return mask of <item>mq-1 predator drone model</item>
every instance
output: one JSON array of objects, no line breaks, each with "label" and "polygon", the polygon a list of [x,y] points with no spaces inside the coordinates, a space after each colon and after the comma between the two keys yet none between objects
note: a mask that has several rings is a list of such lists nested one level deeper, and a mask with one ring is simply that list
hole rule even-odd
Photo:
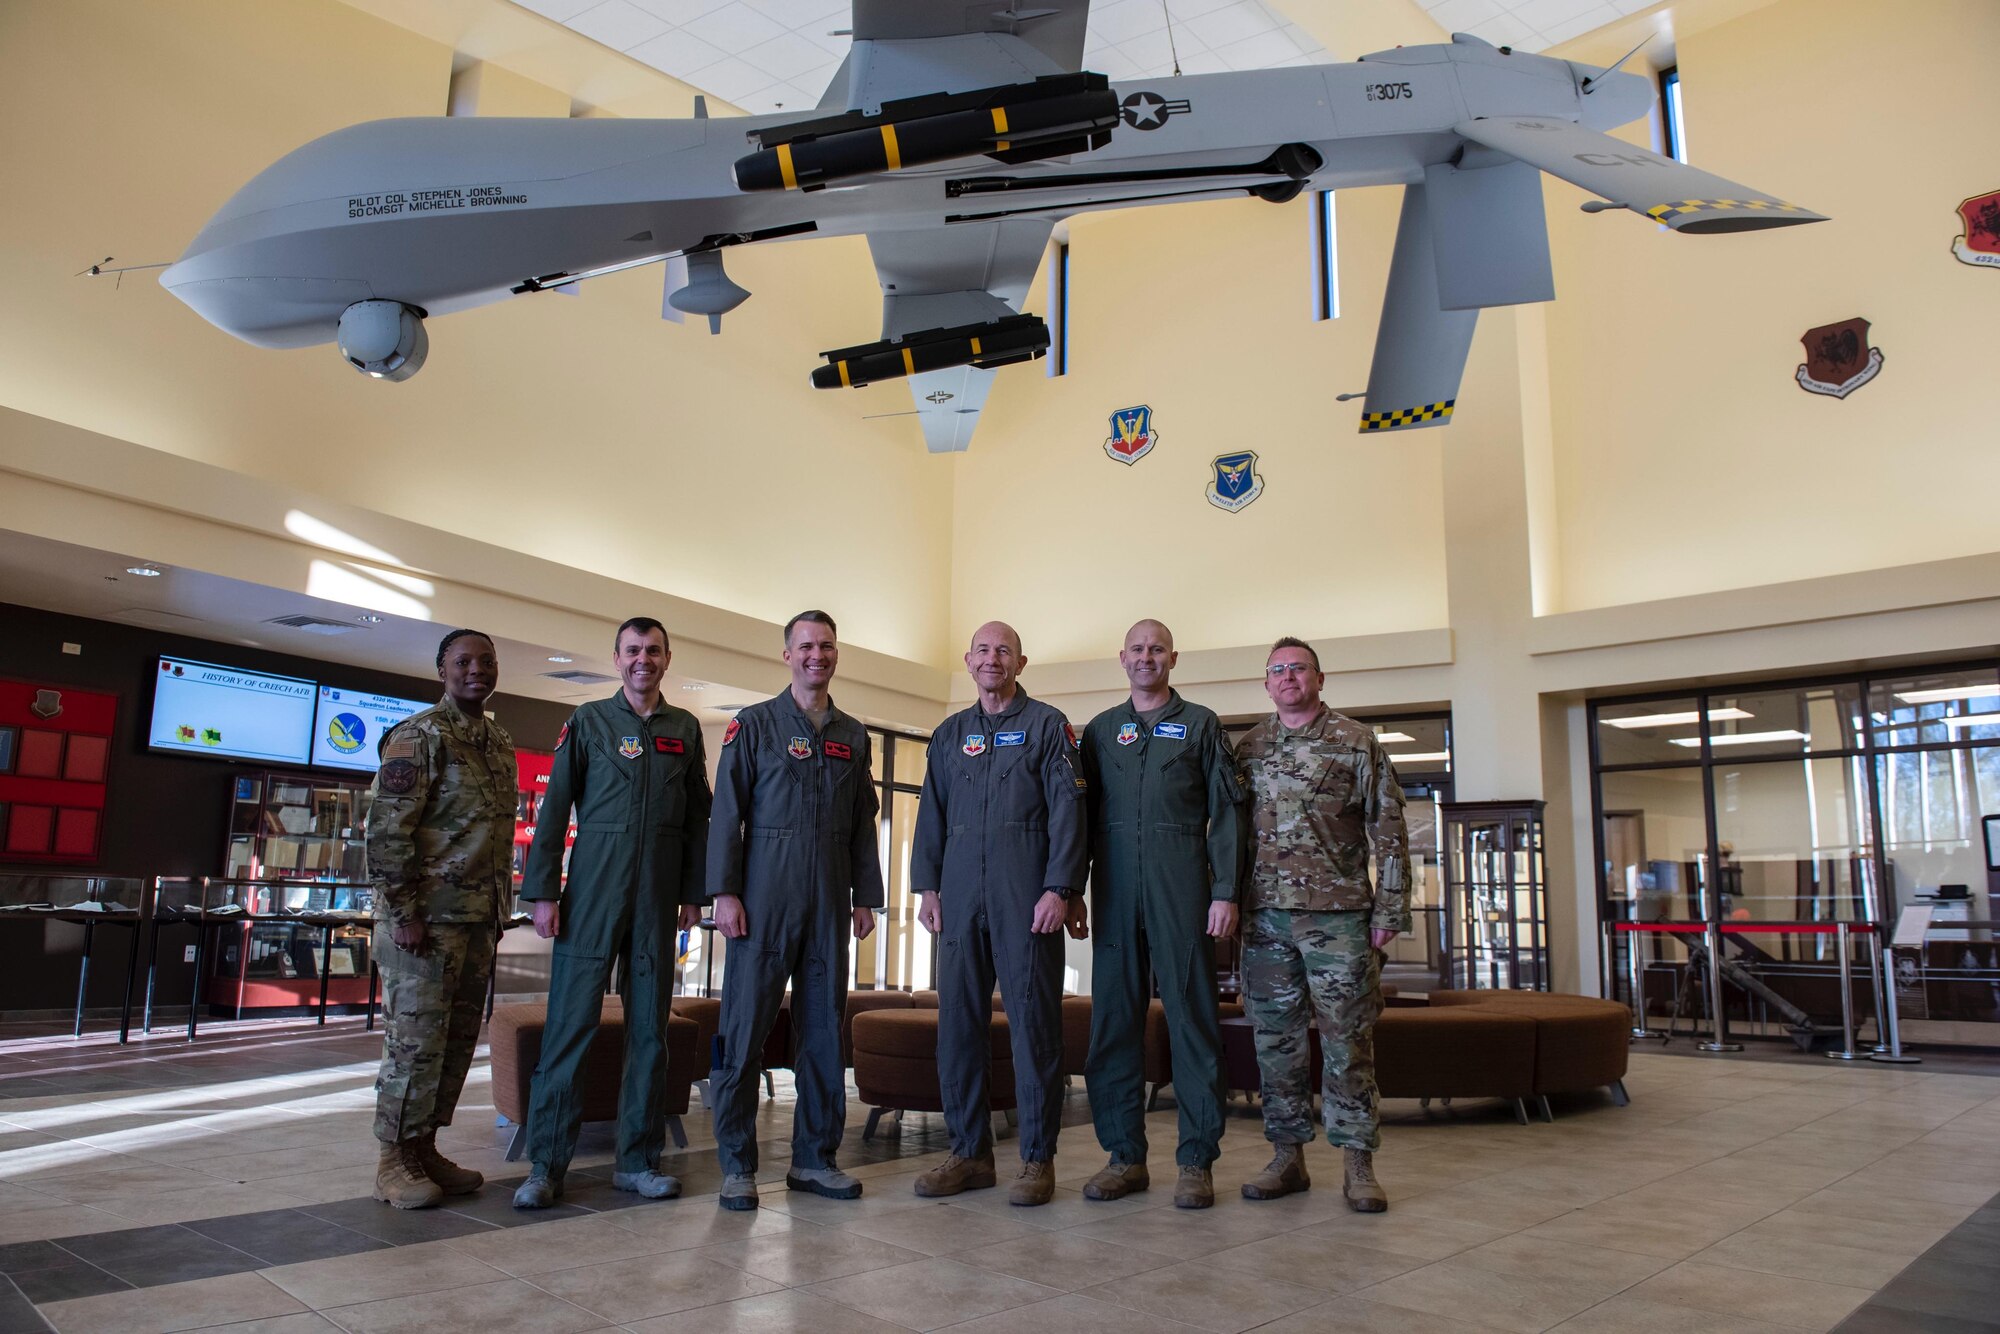
[{"label": "mq-1 predator drone model", "polygon": [[308,143],[253,178],[215,215],[160,281],[214,325],[253,344],[281,349],[335,341],[357,369],[390,381],[414,375],[428,351],[424,319],[648,263],[669,261],[669,304],[719,321],[750,295],[723,273],[723,251],[738,244],[861,233],[868,238],[884,298],[880,340],[827,353],[812,382],[828,389],[906,377],[931,451],[966,449],[996,367],[1040,357],[1050,344],[1046,324],[1019,308],[1057,222],[1077,212],[1247,195],[1282,203],[1304,191],[1402,183],[1405,196],[1359,429],[1384,432],[1449,424],[1479,308],[1553,298],[1540,172],[1602,196],[1585,209],[1627,208],[1678,232],[1730,232],[1822,220],[1820,215],[1605,135],[1649,111],[1652,89],[1643,77],[1502,49],[1461,33],[1448,44],[1396,48],[1351,62],[1121,83],[1080,70],[1089,0],[916,0],[852,0],[852,49],[813,114],[689,120],[412,118],[363,123]]}]

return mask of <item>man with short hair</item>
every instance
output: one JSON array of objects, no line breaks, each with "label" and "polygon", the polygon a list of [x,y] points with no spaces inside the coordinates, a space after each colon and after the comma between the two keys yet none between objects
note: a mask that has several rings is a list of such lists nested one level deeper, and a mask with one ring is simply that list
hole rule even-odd
[{"label": "man with short hair", "polygon": [[484,710],[498,682],[497,656],[491,639],[476,630],[455,629],[442,638],[435,661],[445,694],[439,704],[402,720],[379,738],[380,759],[365,834],[376,922],[374,953],[383,983],[384,1055],[377,1078],[376,1136],[382,1144],[373,1197],[399,1208],[424,1208],[480,1188],[484,1177],[447,1160],[436,1147],[437,1129],[450,1123],[479,1038],[500,918],[509,908],[517,765],[512,738]]},{"label": "man with short hair", "polygon": [[1018,634],[1004,623],[991,622],[977,629],[964,659],[978,692],[977,702],[942,722],[930,741],[909,880],[921,895],[920,922],[940,938],[938,1070],[952,1149],[944,1164],[918,1176],[913,1188],[920,1197],[948,1196],[997,1184],[988,1101],[992,1004],[996,979],[1003,995],[1013,1054],[1022,1163],[1008,1194],[1011,1205],[1045,1205],[1054,1195],[1053,1165],[1061,1104],[1061,1001],[1064,924],[1081,938],[1083,914],[1069,903],[1085,876],[1084,779],[1075,771],[1073,731],[1058,710],[1029,698],[1016,682],[1027,663]]},{"label": "man with short hair", "polygon": [[835,707],[828,691],[838,663],[837,629],[829,613],[811,609],[792,618],[785,627],[784,659],[792,674],[789,688],[773,699],[743,708],[725,729],[709,838],[708,885],[716,928],[729,941],[719,1029],[721,1055],[712,1085],[715,1131],[724,1181],[718,1204],[731,1211],[756,1209],[758,1061],[790,983],[796,1100],[787,1188],[843,1200],[859,1198],[863,1185],[835,1165],[845,1123],[845,1072],[841,1033],[849,974],[847,938],[866,939],[885,900],[877,844],[878,799],[873,779],[870,736],[864,726]]},{"label": "man with short hair", "polygon": [[[666,1036],[676,960],[676,929],[699,916],[711,800],[701,730],[693,714],[665,703],[660,692],[671,658],[666,629],[650,617],[634,617],[620,626],[613,643],[621,691],[578,708],[561,731],[520,894],[532,904],[537,935],[555,939],[546,1022],[527,1123],[532,1173],[513,1195],[516,1209],[546,1209],[558,1200],[583,1116],[578,1077],[596,1032],[609,971],[617,962],[626,1034],[613,1186],[651,1199],[679,1194],[679,1180],[658,1170],[665,1142]],[[563,853],[572,807],[578,832],[563,885]]]},{"label": "man with short hair", "polygon": [[[1278,639],[1267,658],[1265,685],[1276,711],[1244,736],[1238,746],[1239,780],[1250,795],[1254,851],[1245,898],[1243,968],[1246,1011],[1253,1024],[1262,1083],[1266,1137],[1276,1148],[1271,1164],[1241,1188],[1249,1200],[1271,1199],[1310,1188],[1302,1149],[1312,1138],[1309,1031],[1316,1019],[1323,1062],[1323,1118],[1329,1143],[1344,1150],[1344,1197],[1356,1212],[1381,1212],[1388,1203],[1371,1165],[1379,1139],[1372,1028],[1381,1009],[1380,950],[1408,925],[1408,856],[1402,790],[1372,729],[1327,709],[1321,701],[1323,678],[1316,652],[1300,638]],[[1374,884],[1368,876],[1371,851],[1377,864]]]},{"label": "man with short hair", "polygon": [[1208,1208],[1214,1201],[1210,1164],[1220,1155],[1225,1093],[1212,940],[1232,937],[1237,929],[1237,890],[1243,842],[1242,798],[1232,753],[1214,712],[1186,701],[1169,684],[1177,657],[1169,628],[1150,618],[1131,627],[1117,656],[1131,686],[1130,699],[1094,717],[1083,733],[1081,756],[1086,780],[1092,857],[1090,918],[1094,928],[1090,1049],[1085,1074],[1097,1136],[1111,1161],[1082,1188],[1088,1199],[1109,1200],[1149,1188],[1142,1052],[1150,998],[1156,985],[1168,1028],[1179,1121],[1175,1207]]}]

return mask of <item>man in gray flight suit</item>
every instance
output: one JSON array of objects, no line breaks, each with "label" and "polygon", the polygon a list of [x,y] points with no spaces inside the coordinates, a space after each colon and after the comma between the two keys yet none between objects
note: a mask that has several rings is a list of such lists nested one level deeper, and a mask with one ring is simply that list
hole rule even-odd
[{"label": "man in gray flight suit", "polygon": [[1132,687],[1131,699],[1096,716],[1084,730],[1081,755],[1088,791],[1092,858],[1093,1006],[1086,1080],[1098,1138],[1111,1161],[1083,1186],[1087,1199],[1111,1200],[1149,1187],[1144,1105],[1143,1036],[1155,981],[1165,1012],[1173,1061],[1173,1085],[1179,1108],[1177,1208],[1208,1208],[1215,1202],[1210,1167],[1220,1152],[1225,1096],[1212,938],[1229,938],[1237,927],[1237,883],[1243,849],[1243,808],[1233,755],[1214,712],[1186,701],[1168,684],[1176,655],[1171,633],[1161,621],[1141,620],[1128,631],[1118,657]]},{"label": "man in gray flight suit", "polygon": [[1051,1200],[1060,1106],[1062,931],[1066,920],[1081,939],[1083,912],[1069,903],[1085,876],[1084,783],[1074,764],[1075,734],[1059,712],[1019,691],[1016,678],[1026,662],[1017,633],[995,621],[978,629],[964,660],[978,690],[978,702],[941,723],[930,742],[910,872],[912,886],[923,896],[918,920],[941,937],[938,1068],[952,1147],[945,1163],[918,1176],[914,1190],[921,1196],[945,1196],[996,1185],[988,1097],[992,1000],[997,977],[1008,1015],[1019,1111],[1021,1168],[1008,1194],[1012,1205],[1041,1205]]},{"label": "man in gray flight suit", "polygon": [[[623,684],[619,694],[578,707],[559,736],[546,794],[529,854],[520,898],[533,903],[536,932],[555,939],[545,1031],[527,1118],[532,1173],[513,1195],[516,1209],[548,1208],[559,1197],[583,1115],[576,1081],[595,1034],[609,971],[618,962],[626,1041],[613,1185],[651,1199],[678,1195],[679,1180],[658,1170],[665,1139],[666,1035],[675,967],[677,927],[699,917],[711,799],[700,726],[691,713],[665,703],[660,692],[671,657],[665,629],[651,618],[633,618],[620,627],[613,646]],[[566,893],[563,881],[563,847],[572,807],[576,810],[577,839],[570,853]]]},{"label": "man in gray flight suit", "polygon": [[848,980],[848,936],[866,939],[885,900],[877,844],[877,801],[868,730],[833,705],[828,691],[838,663],[837,630],[830,614],[812,609],[786,623],[784,656],[793,684],[776,698],[744,708],[725,730],[709,837],[708,886],[717,930],[729,940],[719,1031],[721,1058],[713,1084],[715,1134],[725,1179],[718,1203],[728,1210],[756,1209],[758,1061],[789,983],[797,1097],[787,1187],[836,1199],[860,1197],[862,1184],[835,1166],[845,1124],[845,1072],[841,1039]]}]

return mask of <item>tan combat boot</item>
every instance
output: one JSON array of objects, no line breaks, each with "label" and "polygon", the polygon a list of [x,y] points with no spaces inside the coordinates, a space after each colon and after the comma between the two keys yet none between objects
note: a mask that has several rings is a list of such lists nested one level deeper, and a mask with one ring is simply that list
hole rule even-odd
[{"label": "tan combat boot", "polygon": [[970,1189],[992,1188],[997,1182],[997,1174],[991,1152],[977,1158],[962,1158],[954,1154],[948,1156],[944,1163],[919,1175],[914,1184],[915,1195],[926,1197],[952,1196]]},{"label": "tan combat boot", "polygon": [[424,1174],[411,1141],[398,1144],[382,1144],[372,1198],[400,1209],[418,1209],[437,1206],[443,1198],[444,1191]]},{"label": "tan combat boot", "polygon": [[437,1148],[435,1131],[413,1141],[415,1157],[424,1176],[441,1188],[444,1194],[453,1196],[473,1193],[484,1185],[484,1176],[475,1170],[462,1168],[443,1156]]},{"label": "tan combat boot", "polygon": [[1024,1161],[1018,1174],[1010,1188],[1008,1197],[1010,1205],[1028,1207],[1044,1205],[1052,1200],[1055,1186],[1052,1163],[1048,1161]]},{"label": "tan combat boot", "polygon": [[1101,1201],[1116,1200],[1129,1194],[1148,1190],[1150,1182],[1149,1173],[1145,1162],[1129,1163],[1112,1158],[1105,1167],[1091,1177],[1083,1186],[1082,1193],[1087,1199]]},{"label": "tan combat boot", "polygon": [[1264,1170],[1241,1186],[1243,1198],[1254,1200],[1277,1199],[1293,1193],[1309,1190],[1310,1180],[1305,1164],[1302,1144],[1276,1143],[1273,1158]]},{"label": "tan combat boot", "polygon": [[1183,1165],[1179,1169],[1178,1177],[1173,1197],[1173,1206],[1180,1209],[1204,1209],[1212,1207],[1215,1202],[1211,1170],[1205,1166]]},{"label": "tan combat boot", "polygon": [[1344,1150],[1345,1174],[1343,1193],[1351,1209],[1360,1212],[1385,1212],[1388,1204],[1385,1192],[1374,1176],[1371,1151],[1347,1146]]}]

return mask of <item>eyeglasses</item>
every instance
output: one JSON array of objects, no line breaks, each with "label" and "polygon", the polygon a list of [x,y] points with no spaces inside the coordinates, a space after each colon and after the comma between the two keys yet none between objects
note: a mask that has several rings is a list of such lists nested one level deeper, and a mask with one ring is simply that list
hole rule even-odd
[{"label": "eyeglasses", "polygon": [[1288,674],[1296,676],[1302,676],[1315,671],[1310,663],[1272,663],[1267,669],[1267,676],[1274,680],[1279,679]]}]

